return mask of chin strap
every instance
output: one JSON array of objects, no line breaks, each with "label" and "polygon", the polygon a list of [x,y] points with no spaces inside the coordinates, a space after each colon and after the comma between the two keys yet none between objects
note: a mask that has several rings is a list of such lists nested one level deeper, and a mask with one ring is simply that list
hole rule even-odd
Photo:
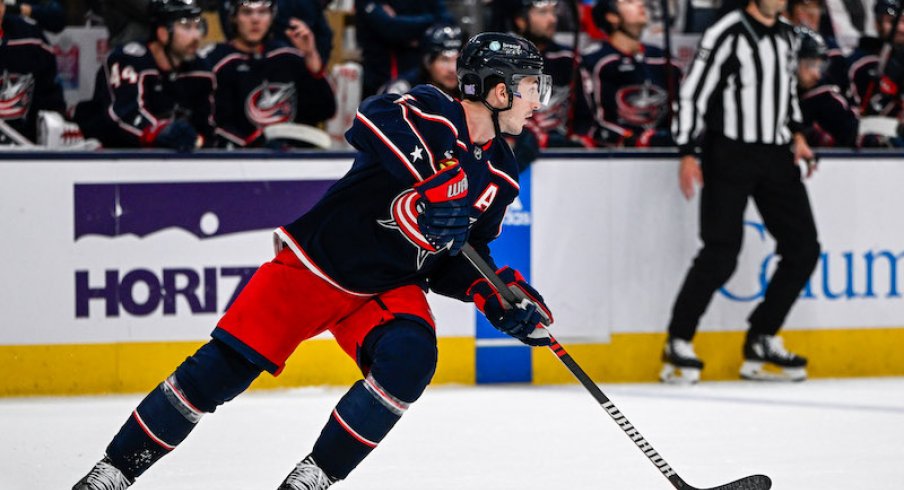
[{"label": "chin strap", "polygon": [[483,105],[491,112],[491,116],[494,126],[495,136],[500,137],[504,135],[501,131],[499,123],[499,112],[510,110],[513,104],[513,94],[511,90],[507,88],[508,99],[508,103],[506,107],[502,109],[499,109],[492,106],[487,102],[486,97],[482,101]]}]

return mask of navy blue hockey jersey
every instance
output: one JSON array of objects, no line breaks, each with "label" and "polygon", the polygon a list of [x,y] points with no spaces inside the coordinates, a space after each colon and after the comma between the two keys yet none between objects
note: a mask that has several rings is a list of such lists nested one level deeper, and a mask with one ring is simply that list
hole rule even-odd
[{"label": "navy blue hockey jersey", "polygon": [[[654,46],[644,45],[642,51],[636,55],[622,53],[606,41],[599,49],[584,56],[581,66],[586,101],[595,122],[587,135],[600,144],[623,146],[660,146],[671,145],[669,110],[669,93],[668,80],[671,75],[672,94],[677,94],[677,87],[681,77],[680,69],[673,64],[667,65],[664,51]],[[647,130],[654,130],[661,134],[656,141],[644,141],[638,138]]]},{"label": "navy blue hockey jersey", "polygon": [[839,87],[835,85],[817,85],[809,90],[798,93],[803,120],[803,131],[810,146],[815,147],[855,147],[857,143],[857,136],[859,125],[858,116],[843,96]]},{"label": "navy blue hockey jersey", "polygon": [[542,53],[544,60],[544,73],[550,75],[553,87],[550,100],[546,107],[534,113],[533,117],[527,121],[526,128],[532,131],[537,137],[541,148],[552,147],[575,146],[568,141],[569,118],[573,116],[572,111],[572,104],[582,96],[582,90],[581,83],[571,84],[575,74],[575,64],[574,53],[571,48],[551,42],[544,49]]},{"label": "navy blue hockey jersey", "polygon": [[[37,27],[15,15],[5,15],[0,30],[0,118],[15,130],[33,142],[36,135],[36,118],[38,110],[50,110],[65,114],[66,107],[61,86],[57,76],[56,59],[42,32]],[[0,132],[0,144],[8,143]]]},{"label": "navy blue hockey jersey", "polygon": [[133,148],[145,145],[149,133],[164,120],[186,115],[197,133],[204,137],[206,146],[211,143],[213,134],[212,106],[213,102],[214,77],[199,59],[184,63],[175,71],[168,72],[161,71],[147,46],[139,43],[130,43],[111,52],[97,73],[93,99],[78,108],[75,118],[86,137],[98,138],[106,148]]},{"label": "navy blue hockey jersey", "polygon": [[858,108],[861,115],[878,115],[896,117],[901,113],[904,81],[904,49],[896,47],[889,59],[885,74],[878,74],[880,58],[880,54],[883,44],[881,39],[863,36],[860,40],[858,46],[848,59],[850,89],[849,97]]},{"label": "navy blue hockey jersey", "polygon": [[226,146],[230,144],[243,147],[254,143],[261,134],[263,128],[276,123],[300,123],[314,125],[332,117],[336,109],[335,93],[323,73],[309,73],[302,52],[278,41],[269,41],[264,45],[261,53],[247,54],[226,43],[217,44],[209,53],[204,54],[203,59],[216,78],[215,107],[214,117],[219,146]]},{"label": "navy blue hockey jersey", "polygon": [[478,276],[462,255],[449,256],[447,248],[432,253],[418,246],[416,218],[406,204],[414,191],[412,185],[436,173],[442,160],[457,158],[468,179],[472,223],[468,241],[491,263],[488,245],[499,233],[506,208],[519,192],[517,165],[505,140],[497,138],[482,146],[472,144],[461,104],[431,85],[419,85],[406,95],[386,94],[364,100],[346,137],[358,152],[349,172],[329,189],[321,201],[296,221],[279,229],[277,233],[310,269],[334,285],[356,293],[377,293],[408,284],[427,285],[436,292],[466,300],[464,292]]}]

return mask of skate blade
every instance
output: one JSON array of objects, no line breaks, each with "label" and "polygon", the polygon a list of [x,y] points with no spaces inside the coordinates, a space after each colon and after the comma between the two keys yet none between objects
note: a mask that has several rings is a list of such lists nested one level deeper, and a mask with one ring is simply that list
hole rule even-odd
[{"label": "skate blade", "polygon": [[659,377],[661,382],[668,384],[696,384],[700,379],[700,369],[692,368],[682,368],[669,363],[666,363],[660,373]]},{"label": "skate blade", "polygon": [[784,382],[798,382],[806,380],[807,376],[806,368],[783,368],[769,363],[754,361],[745,361],[742,365],[740,371],[740,375],[742,379],[757,381]]}]

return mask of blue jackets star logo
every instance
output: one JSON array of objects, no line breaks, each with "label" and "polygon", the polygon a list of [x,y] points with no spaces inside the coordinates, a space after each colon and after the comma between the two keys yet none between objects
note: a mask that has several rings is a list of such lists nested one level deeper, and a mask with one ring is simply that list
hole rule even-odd
[{"label": "blue jackets star logo", "polygon": [[428,256],[436,254],[451,247],[451,241],[439,249],[433,246],[419,230],[417,221],[417,217],[420,213],[417,206],[419,199],[417,192],[409,188],[394,198],[390,206],[390,219],[377,220],[379,224],[386,228],[397,230],[410,243],[417,249],[416,263],[419,271],[422,267]]},{"label": "blue jackets star logo", "polygon": [[412,158],[412,162],[415,162],[419,160],[419,159],[423,159],[423,149],[419,146],[415,146],[414,150],[410,153],[410,154]]}]

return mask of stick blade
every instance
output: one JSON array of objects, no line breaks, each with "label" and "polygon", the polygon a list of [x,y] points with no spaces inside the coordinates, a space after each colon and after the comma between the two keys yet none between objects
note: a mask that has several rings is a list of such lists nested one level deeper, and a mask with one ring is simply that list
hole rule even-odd
[{"label": "stick blade", "polygon": [[772,486],[772,481],[768,476],[762,475],[752,475],[720,486],[700,490],[769,490]]}]

